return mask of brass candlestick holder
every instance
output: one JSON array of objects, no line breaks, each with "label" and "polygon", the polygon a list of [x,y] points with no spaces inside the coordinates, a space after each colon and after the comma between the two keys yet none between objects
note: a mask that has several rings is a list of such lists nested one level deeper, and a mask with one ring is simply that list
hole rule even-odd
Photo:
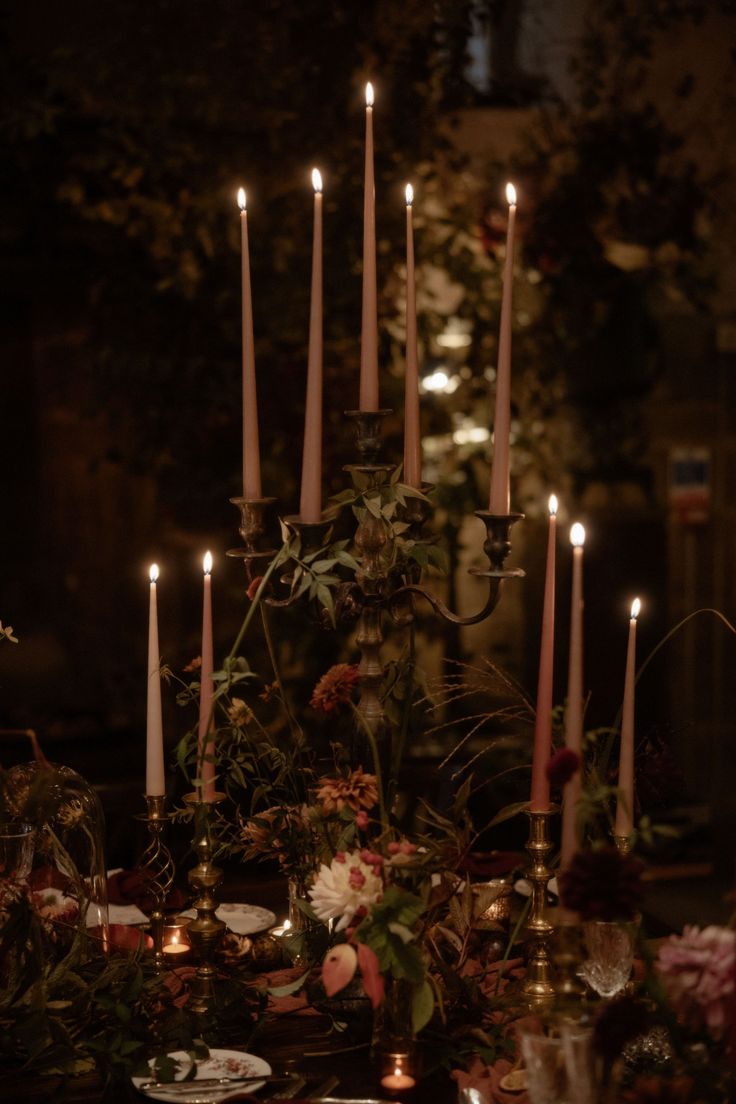
[{"label": "brass candlestick holder", "polygon": [[147,812],[138,817],[147,824],[150,838],[147,846],[139,861],[139,867],[145,880],[145,886],[153,901],[153,909],[148,913],[153,943],[153,958],[155,970],[161,971],[164,966],[163,944],[164,904],[173,884],[175,869],[172,857],[162,838],[164,829],[171,816],[165,812],[166,796],[146,796]]},{"label": "brass candlestick holder", "polygon": [[225,799],[225,794],[216,793],[211,801],[203,801],[200,792],[185,795],[184,801],[194,807],[194,831],[193,846],[199,860],[197,864],[188,874],[188,880],[196,895],[193,906],[197,914],[187,930],[198,964],[196,973],[192,983],[188,1006],[194,1014],[202,1015],[210,1012],[214,1002],[214,981],[216,974],[213,957],[227,925],[215,916],[218,903],[215,893],[222,880],[222,870],[213,863],[213,848],[210,823],[210,808]]},{"label": "brass candlestick holder", "polygon": [[253,499],[242,497],[234,497],[229,500],[240,512],[239,533],[243,541],[244,547],[226,551],[228,557],[242,559],[245,566],[247,579],[250,583],[260,572],[258,566],[261,561],[264,567],[276,554],[276,550],[269,547],[263,547],[267,527],[265,518],[278,499],[271,497],[265,497]]},{"label": "brass candlestick holder", "polygon": [[523,990],[533,1008],[549,1003],[555,996],[550,951],[550,943],[553,927],[546,915],[547,886],[551,876],[551,871],[546,864],[548,855],[552,848],[549,827],[551,817],[558,812],[557,806],[544,811],[526,810],[531,824],[526,848],[532,862],[525,875],[532,887],[529,915],[525,926],[528,937],[527,970]]},{"label": "brass candlestick holder", "polygon": [[629,854],[632,848],[631,837],[627,835],[620,835],[614,834],[613,838],[615,846],[620,853],[624,855]]}]

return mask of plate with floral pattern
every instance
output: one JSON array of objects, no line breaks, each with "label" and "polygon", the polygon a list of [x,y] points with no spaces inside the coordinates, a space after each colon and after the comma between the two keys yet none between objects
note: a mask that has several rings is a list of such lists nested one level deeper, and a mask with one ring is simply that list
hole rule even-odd
[{"label": "plate with floral pattern", "polygon": [[[233,1050],[211,1049],[207,1058],[197,1061],[195,1073],[191,1077],[192,1060],[186,1051],[176,1051],[165,1055],[177,1065],[173,1080],[180,1081],[186,1079],[192,1083],[198,1080],[227,1077],[233,1078],[266,1077],[271,1074],[271,1066],[263,1059],[251,1054]],[[197,1095],[198,1100],[206,1099],[216,1104],[237,1092],[254,1092],[263,1086],[264,1081],[255,1081],[246,1085],[218,1086],[204,1088]],[[169,1092],[163,1089],[145,1089],[145,1095],[164,1102],[182,1101],[187,1099],[177,1092]],[[155,1076],[155,1059],[150,1059],[151,1075],[132,1077],[133,1084],[137,1089]]]},{"label": "plate with floral pattern", "polygon": [[[241,935],[247,935],[263,931],[275,925],[277,916],[269,910],[259,906],[240,903],[225,903],[218,906],[216,913],[217,917],[224,922],[231,931]],[[197,912],[193,909],[189,909],[179,914],[186,917],[195,917]]]}]

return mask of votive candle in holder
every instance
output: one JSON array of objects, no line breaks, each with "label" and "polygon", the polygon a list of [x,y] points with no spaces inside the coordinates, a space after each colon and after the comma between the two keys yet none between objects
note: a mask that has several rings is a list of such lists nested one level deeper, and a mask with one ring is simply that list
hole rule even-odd
[{"label": "votive candle in holder", "polygon": [[389,1052],[382,1053],[380,1083],[382,1088],[400,1099],[405,1098],[415,1089],[417,1082],[416,1070],[414,1056],[411,1052]]},{"label": "votive candle in holder", "polygon": [[184,917],[176,917],[165,922],[163,929],[163,939],[162,950],[164,955],[171,959],[181,960],[191,952],[191,944],[187,930],[191,919]]}]

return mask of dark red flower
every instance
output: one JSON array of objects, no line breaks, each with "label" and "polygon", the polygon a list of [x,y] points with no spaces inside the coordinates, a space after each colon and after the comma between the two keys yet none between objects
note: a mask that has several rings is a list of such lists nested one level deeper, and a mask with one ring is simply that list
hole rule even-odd
[{"label": "dark red flower", "polygon": [[335,710],[339,704],[343,704],[349,701],[353,687],[358,679],[358,666],[341,663],[332,666],[318,681],[310,701],[311,707],[320,712],[329,713]]},{"label": "dark red flower", "polygon": [[562,747],[550,759],[547,764],[546,773],[552,787],[560,789],[565,786],[579,769],[581,762],[580,755],[568,747]]},{"label": "dark red flower", "polygon": [[264,576],[256,576],[251,581],[247,589],[246,594],[248,598],[251,602],[254,601],[257,592]]},{"label": "dark red flower", "polygon": [[611,845],[599,848],[578,851],[572,858],[568,867],[559,877],[560,899],[564,907],[579,914],[582,920],[625,921],[633,919],[641,904],[643,893],[642,878],[643,864],[632,855],[623,854]]}]

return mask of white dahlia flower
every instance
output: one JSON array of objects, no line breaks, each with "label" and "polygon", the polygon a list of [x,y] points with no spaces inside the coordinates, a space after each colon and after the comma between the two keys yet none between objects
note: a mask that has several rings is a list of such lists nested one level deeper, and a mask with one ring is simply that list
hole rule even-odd
[{"label": "white dahlia flower", "polygon": [[323,864],[309,893],[315,914],[322,920],[339,919],[335,931],[341,931],[348,927],[359,909],[369,910],[372,905],[378,901],[383,891],[382,879],[375,866],[367,864],[361,860],[359,851],[344,853],[339,851],[329,866]]}]

